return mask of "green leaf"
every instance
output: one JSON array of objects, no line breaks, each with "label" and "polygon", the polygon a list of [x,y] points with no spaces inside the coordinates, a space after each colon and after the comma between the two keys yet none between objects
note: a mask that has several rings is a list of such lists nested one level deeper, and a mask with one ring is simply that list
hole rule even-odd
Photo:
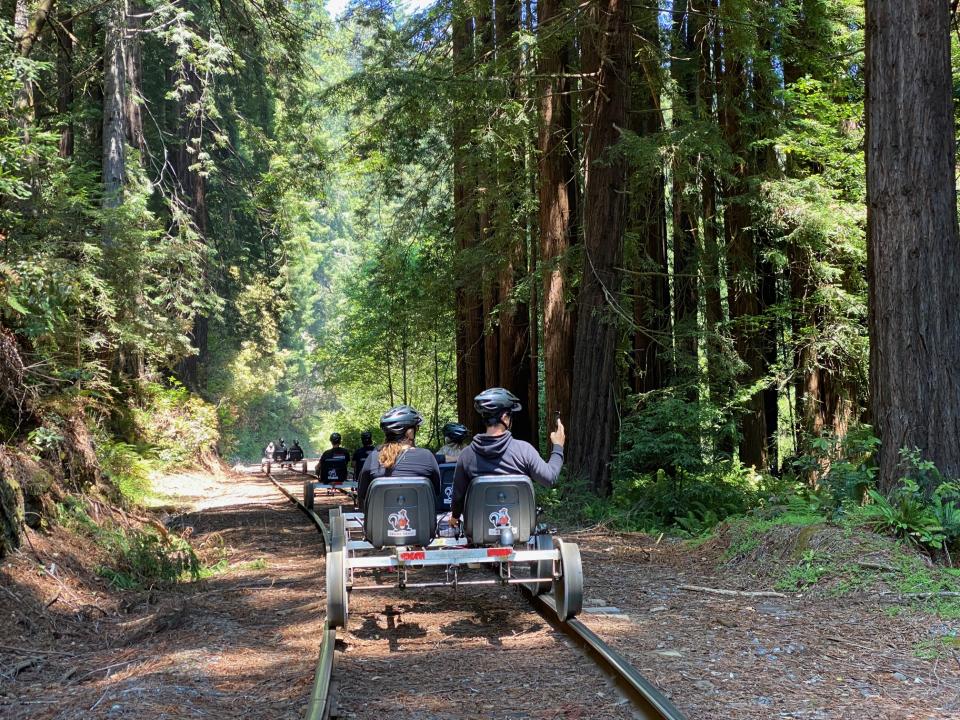
[{"label": "green leaf", "polygon": [[4,299],[8,306],[15,311],[21,314],[29,314],[30,312],[20,301],[16,296],[8,294]]}]

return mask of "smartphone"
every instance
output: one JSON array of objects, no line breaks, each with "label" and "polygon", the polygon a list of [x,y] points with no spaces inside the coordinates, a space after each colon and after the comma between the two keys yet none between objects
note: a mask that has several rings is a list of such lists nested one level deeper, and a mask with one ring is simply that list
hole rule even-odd
[{"label": "smartphone", "polygon": [[553,419],[553,422],[554,430],[558,429],[560,421],[560,416],[561,416],[559,411],[555,411]]}]

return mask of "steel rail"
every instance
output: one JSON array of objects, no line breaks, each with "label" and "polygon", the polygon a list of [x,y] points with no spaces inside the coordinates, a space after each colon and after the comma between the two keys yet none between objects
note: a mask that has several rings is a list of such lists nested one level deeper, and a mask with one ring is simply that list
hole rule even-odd
[{"label": "steel rail", "polygon": [[329,716],[332,695],[331,690],[331,683],[335,652],[336,634],[336,628],[326,628],[322,640],[317,667],[315,674],[313,687],[306,714],[305,720],[326,720]]},{"label": "steel rail", "polygon": [[553,598],[546,595],[534,595],[527,587],[520,585],[520,589],[540,615],[555,629],[560,631],[573,640],[598,667],[607,675],[632,703],[643,720],[686,720],[685,716],[673,704],[670,700],[636,670],[622,654],[607,644],[579,619],[572,618],[564,622],[559,620]]},{"label": "steel rail", "polygon": [[[327,627],[325,618],[323,636],[311,694],[304,720],[328,720],[332,697],[331,684],[336,642],[336,629]],[[329,531],[318,515],[306,506],[270,475],[266,475],[271,482],[309,518],[321,535],[324,556],[330,542]]]},{"label": "steel rail", "polygon": [[329,531],[318,515],[312,510],[308,508],[290,492],[272,477],[272,475],[267,475],[267,478],[303,512],[306,514],[321,535],[323,546],[321,554],[325,555],[330,543],[330,538]]}]

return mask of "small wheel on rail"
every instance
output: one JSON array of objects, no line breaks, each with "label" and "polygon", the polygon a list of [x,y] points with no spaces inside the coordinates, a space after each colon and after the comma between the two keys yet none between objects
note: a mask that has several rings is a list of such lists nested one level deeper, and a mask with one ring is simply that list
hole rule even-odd
[{"label": "small wheel on rail", "polygon": [[583,602],[583,577],[580,553],[578,545],[571,543],[566,543],[559,538],[553,541],[559,552],[560,558],[560,578],[553,583],[554,599],[558,616],[561,621],[565,621],[574,617],[581,611]]},{"label": "small wheel on rail", "polygon": [[314,507],[314,482],[310,479],[306,479],[304,483],[303,502],[305,507],[312,510]]},{"label": "small wheel on rail", "polygon": [[344,519],[338,509],[331,512],[330,521],[330,547],[326,557],[327,624],[329,628],[346,627],[348,620],[347,564],[346,533]]},{"label": "small wheel on rail", "polygon": [[[528,562],[530,576],[539,578],[552,577],[553,573],[553,561],[549,559],[545,560],[537,560]],[[535,535],[535,550],[552,550],[554,546],[552,536],[548,534]],[[526,583],[526,587],[535,595],[540,595],[550,590],[551,586],[551,581],[546,581]]]}]

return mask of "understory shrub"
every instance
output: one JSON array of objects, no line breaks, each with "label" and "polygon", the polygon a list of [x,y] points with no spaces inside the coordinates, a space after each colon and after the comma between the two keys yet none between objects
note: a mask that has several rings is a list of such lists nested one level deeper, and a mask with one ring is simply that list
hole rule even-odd
[{"label": "understory shrub", "polygon": [[70,495],[57,507],[57,520],[66,529],[90,538],[104,550],[108,563],[98,566],[96,572],[120,589],[137,589],[174,584],[183,581],[201,579],[202,565],[190,543],[176,534],[149,527],[138,528],[121,526],[108,520],[98,523],[90,517],[84,502]]},{"label": "understory shrub", "polygon": [[540,500],[553,519],[570,524],[584,524],[603,523],[617,529],[631,531],[672,529],[682,535],[701,535],[729,516],[742,514],[761,503],[772,491],[772,479],[743,466],[736,460],[717,463],[700,473],[678,472],[672,476],[663,470],[653,473],[614,478],[612,495],[608,498],[599,498],[585,483],[565,478],[556,489],[541,493]]},{"label": "understory shrub", "polygon": [[186,466],[205,459],[209,454],[215,451],[219,438],[219,428],[216,408],[188,390],[179,382],[171,378],[166,385],[151,382],[146,386],[144,399],[131,413],[137,436],[154,448],[156,459],[166,468]]}]

